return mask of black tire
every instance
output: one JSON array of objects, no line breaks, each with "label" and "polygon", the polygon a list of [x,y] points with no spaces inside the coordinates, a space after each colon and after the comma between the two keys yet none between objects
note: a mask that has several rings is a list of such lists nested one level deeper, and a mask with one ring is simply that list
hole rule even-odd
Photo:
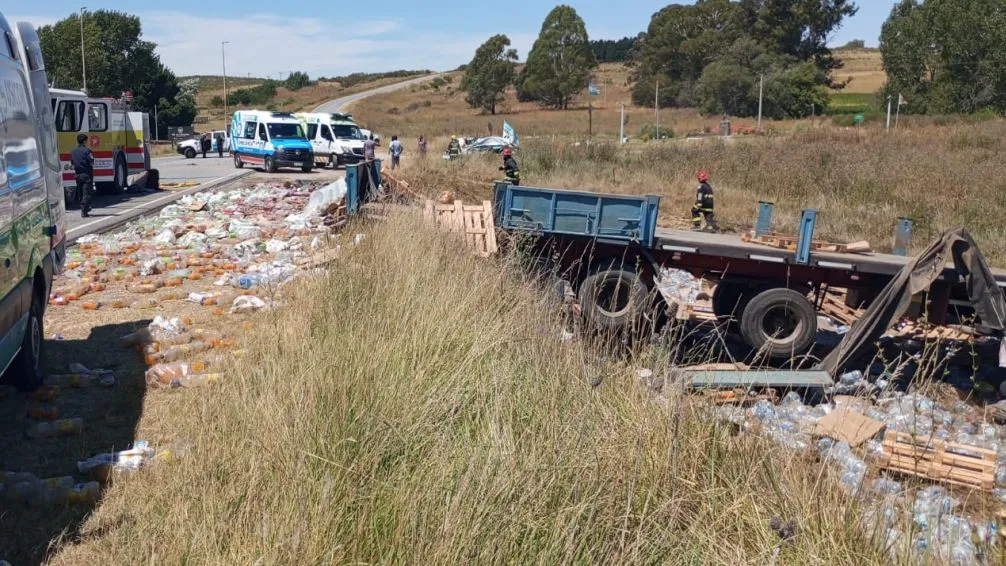
[{"label": "black tire", "polygon": [[712,305],[714,313],[719,317],[738,318],[743,309],[744,294],[749,291],[746,285],[736,282],[728,280],[722,280],[717,285],[714,291],[712,299]]},{"label": "black tire", "polygon": [[36,289],[33,294],[24,336],[20,350],[8,369],[7,376],[8,381],[14,386],[25,391],[32,390],[41,385],[43,378],[42,364],[44,347],[44,309],[45,301]]},{"label": "black tire", "polygon": [[582,312],[586,319],[600,330],[619,330],[627,327],[639,319],[650,303],[648,299],[648,289],[636,273],[619,267],[595,269],[593,273],[587,276],[581,284],[578,296]]},{"label": "black tire", "polygon": [[333,170],[338,169],[339,162],[338,158],[336,154],[331,154],[329,157],[329,161],[328,163],[331,167]]},{"label": "black tire", "polygon": [[313,165],[312,163],[309,163],[302,165],[301,170],[305,173],[310,173],[313,169]]},{"label": "black tire", "polygon": [[763,291],[751,299],[743,309],[740,326],[741,334],[748,345],[774,358],[784,358],[805,353],[815,341],[817,329],[817,314],[814,307],[804,295],[791,289],[774,288]]},{"label": "black tire", "polygon": [[113,185],[115,189],[120,192],[124,192],[128,190],[129,186],[128,177],[128,169],[126,160],[123,154],[119,154],[116,158],[113,173]]},{"label": "black tire", "polygon": [[235,168],[240,169],[244,168],[244,163],[238,153],[234,153],[233,155],[234,163]]},{"label": "black tire", "polygon": [[193,159],[195,158],[197,153],[194,148],[189,147],[191,148],[186,148],[184,151],[184,156],[188,159]]},{"label": "black tire", "polygon": [[264,170],[268,173],[276,173],[277,169],[275,162],[272,157],[267,156],[264,160]]}]

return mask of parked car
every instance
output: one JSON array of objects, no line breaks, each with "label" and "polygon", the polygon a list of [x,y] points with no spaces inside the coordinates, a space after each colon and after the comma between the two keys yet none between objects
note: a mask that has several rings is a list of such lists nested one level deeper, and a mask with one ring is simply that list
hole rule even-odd
[{"label": "parked car", "polygon": [[501,153],[504,148],[511,147],[511,143],[505,138],[497,136],[492,136],[477,139],[470,143],[462,147],[462,152],[466,154],[483,153],[492,152],[497,153]]},{"label": "parked car", "polygon": [[[201,153],[201,137],[196,137],[191,139],[180,142],[176,145],[176,152],[190,159],[194,158]],[[210,153],[217,153],[218,137],[222,136],[224,141],[223,152],[230,152],[230,137],[229,133],[222,130],[210,131],[211,143]]]}]

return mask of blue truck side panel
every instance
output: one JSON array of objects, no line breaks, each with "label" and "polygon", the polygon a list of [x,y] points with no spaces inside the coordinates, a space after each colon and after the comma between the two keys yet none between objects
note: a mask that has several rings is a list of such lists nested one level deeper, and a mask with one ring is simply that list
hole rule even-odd
[{"label": "blue truck side panel", "polygon": [[660,197],[651,195],[637,196],[618,195],[518,186],[505,182],[497,182],[494,188],[495,219],[497,226],[504,229],[525,230],[541,234],[555,234],[588,237],[603,241],[622,243],[636,243],[653,248],[656,229]]}]

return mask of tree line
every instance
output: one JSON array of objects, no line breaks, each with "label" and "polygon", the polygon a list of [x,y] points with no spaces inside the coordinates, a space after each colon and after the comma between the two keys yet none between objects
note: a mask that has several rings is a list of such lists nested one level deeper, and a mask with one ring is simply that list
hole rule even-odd
[{"label": "tree line", "polygon": [[515,86],[519,101],[538,101],[545,106],[564,110],[586,88],[598,61],[628,62],[633,68],[633,101],[639,105],[669,107],[700,107],[705,113],[750,116],[757,113],[759,94],[763,94],[763,114],[771,118],[800,117],[827,107],[830,89],[844,87],[831,76],[842,64],[827,45],[829,35],[858,10],[851,0],[699,0],[693,5],[669,5],[653,15],[647,30],[636,37],[617,40],[589,40],[584,23],[574,9],[560,4],[547,15],[520,74],[516,72],[518,55],[505,35],[497,35],[478,48],[472,61],[467,65],[461,87],[470,106],[495,113],[507,87]]}]

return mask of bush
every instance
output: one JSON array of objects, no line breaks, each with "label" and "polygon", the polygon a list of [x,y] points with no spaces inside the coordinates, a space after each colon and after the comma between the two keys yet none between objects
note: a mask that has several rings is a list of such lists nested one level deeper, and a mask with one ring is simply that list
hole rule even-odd
[{"label": "bush", "polygon": [[307,73],[297,71],[290,74],[288,78],[283,82],[284,87],[291,91],[298,91],[307,86],[314,84],[309,78]]},{"label": "bush", "polygon": [[229,94],[227,102],[231,105],[241,105],[245,106],[256,105],[263,105],[272,101],[277,93],[277,81],[267,80],[257,86],[249,88],[239,89]]},{"label": "bush", "polygon": [[387,114],[396,116],[401,114],[401,110],[397,107],[393,107],[387,110]]},{"label": "bush", "polygon": [[224,100],[220,95],[215,95],[210,101],[211,106],[215,108],[219,108],[224,106]]},{"label": "bush", "polygon": [[655,139],[669,139],[674,137],[674,132],[668,127],[648,123],[643,125],[640,131],[640,139],[647,141]]}]

